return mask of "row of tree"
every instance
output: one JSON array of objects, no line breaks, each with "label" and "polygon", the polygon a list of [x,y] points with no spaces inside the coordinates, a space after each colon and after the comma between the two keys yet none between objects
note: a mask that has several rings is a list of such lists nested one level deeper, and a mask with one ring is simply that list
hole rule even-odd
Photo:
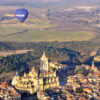
[{"label": "row of tree", "polygon": [[71,50],[73,50],[79,52],[84,52],[89,53],[90,51],[97,50],[99,47],[100,49],[100,42],[85,41],[80,41],[66,42],[60,42],[54,41],[56,42],[20,42],[22,43],[18,42],[0,42],[0,51],[3,50],[12,50],[27,49],[36,49],[43,48],[41,49],[46,48],[53,48],[51,47],[56,48],[67,48]]},{"label": "row of tree", "polygon": [[6,72],[15,71],[20,69],[21,71],[22,72],[26,70],[27,72],[33,65],[34,64],[35,66],[39,66],[40,64],[40,58],[42,55],[43,51],[45,51],[47,56],[48,56],[49,60],[55,62],[53,61],[61,62],[59,63],[64,62],[66,65],[67,63],[65,62],[69,62],[68,61],[72,63],[79,64],[81,63],[79,58],[86,57],[86,56],[91,57],[89,56],[90,52],[100,50],[99,47],[100,47],[100,43],[93,42],[89,42],[87,41],[85,42],[25,42],[21,43],[17,42],[0,42],[0,50],[2,51],[7,50],[5,51],[11,50],[28,49],[33,49],[33,51],[30,51],[24,54],[10,55],[12,56],[2,57],[0,60],[0,73]]}]

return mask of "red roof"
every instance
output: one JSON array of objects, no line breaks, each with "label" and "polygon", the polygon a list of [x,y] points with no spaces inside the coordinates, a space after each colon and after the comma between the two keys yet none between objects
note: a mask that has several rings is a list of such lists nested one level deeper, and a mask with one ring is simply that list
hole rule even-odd
[{"label": "red roof", "polygon": [[94,72],[94,75],[96,75],[100,76],[100,73],[96,72]]},{"label": "red roof", "polygon": [[84,92],[80,94],[85,95],[87,94]]},{"label": "red roof", "polygon": [[92,89],[88,88],[83,88],[83,91],[87,91],[92,92]]},{"label": "red roof", "polygon": [[86,100],[86,98],[82,97],[80,98],[78,99],[80,100]]},{"label": "red roof", "polygon": [[2,83],[1,87],[8,87],[8,85],[5,81],[4,83]]},{"label": "red roof", "polygon": [[42,73],[42,75],[47,75],[54,74],[54,72],[46,72]]}]

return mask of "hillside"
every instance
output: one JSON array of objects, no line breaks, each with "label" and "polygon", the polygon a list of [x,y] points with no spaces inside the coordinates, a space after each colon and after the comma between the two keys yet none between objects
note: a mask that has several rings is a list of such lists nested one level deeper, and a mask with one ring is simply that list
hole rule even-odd
[{"label": "hillside", "polygon": [[[100,32],[99,27],[99,21],[100,7],[90,6],[88,4],[98,3],[99,5],[99,1],[97,0],[94,3],[94,0],[78,0],[76,2],[73,0],[30,0],[31,1],[24,0],[20,0],[20,2],[19,2],[15,0],[6,0],[4,1],[0,1],[0,25],[0,41],[22,41],[20,42],[27,41],[31,41],[29,42],[38,41],[84,41],[95,40],[99,41],[100,34],[98,33]],[[24,5],[24,8],[28,9],[29,13],[29,17],[28,18],[24,23],[20,23],[16,18],[12,18],[5,16],[8,14],[14,14],[17,8],[23,8]],[[86,3],[89,6],[81,6],[82,2],[84,4]],[[76,4],[78,5],[80,6],[76,6]]]}]

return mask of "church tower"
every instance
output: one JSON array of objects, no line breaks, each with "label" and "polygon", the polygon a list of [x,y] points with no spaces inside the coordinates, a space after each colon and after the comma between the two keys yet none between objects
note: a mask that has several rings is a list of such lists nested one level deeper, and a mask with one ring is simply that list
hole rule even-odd
[{"label": "church tower", "polygon": [[43,54],[41,58],[41,62],[40,67],[41,72],[45,72],[44,71],[48,72],[49,71],[48,62],[48,57],[47,59],[46,55],[44,51]]},{"label": "church tower", "polygon": [[98,71],[97,67],[95,67],[95,64],[93,59],[92,63],[91,70],[96,71]]},{"label": "church tower", "polygon": [[94,60],[93,59],[91,69],[94,70],[95,68]]},{"label": "church tower", "polygon": [[12,85],[13,86],[17,84],[18,84],[19,79],[20,81],[20,76],[18,71],[17,70],[16,74],[13,79],[11,83]]}]

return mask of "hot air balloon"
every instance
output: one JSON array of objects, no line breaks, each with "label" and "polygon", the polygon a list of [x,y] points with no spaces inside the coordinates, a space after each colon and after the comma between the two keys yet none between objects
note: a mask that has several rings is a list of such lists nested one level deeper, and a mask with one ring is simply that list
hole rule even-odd
[{"label": "hot air balloon", "polygon": [[17,9],[15,13],[16,18],[21,22],[23,22],[27,19],[28,15],[28,10],[26,9]]}]

